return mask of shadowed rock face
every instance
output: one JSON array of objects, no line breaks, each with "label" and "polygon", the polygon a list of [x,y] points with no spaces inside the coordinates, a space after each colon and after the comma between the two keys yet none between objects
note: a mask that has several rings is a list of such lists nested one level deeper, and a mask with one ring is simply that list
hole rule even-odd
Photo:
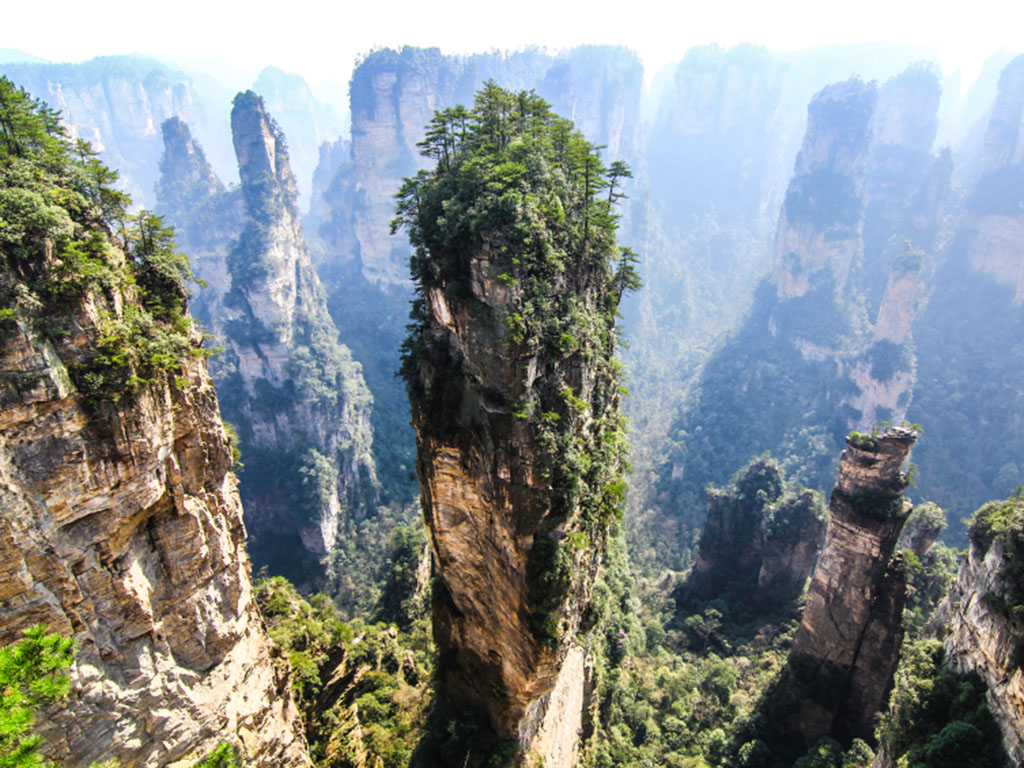
[{"label": "shadowed rock face", "polygon": [[890,689],[902,639],[902,613],[907,595],[902,565],[892,556],[911,506],[902,497],[908,481],[900,470],[915,440],[915,433],[895,427],[878,437],[850,437],[841,458],[839,477],[830,502],[830,519],[825,541],[808,590],[806,608],[790,654],[786,674],[771,711],[768,737],[776,742],[778,753],[798,756],[826,735],[848,743],[854,738],[872,739],[875,714],[882,708]]},{"label": "shadowed rock face", "polygon": [[299,716],[292,702],[286,662],[275,654],[253,598],[241,507],[215,392],[203,360],[189,357],[173,385],[165,379],[147,386],[132,403],[118,407],[86,405],[70,381],[68,369],[90,358],[103,318],[116,317],[138,299],[129,285],[112,299],[96,291],[69,309],[56,309],[74,332],[56,349],[26,324],[7,323],[0,335],[0,645],[14,641],[26,627],[38,622],[75,638],[78,649],[70,698],[41,718],[45,754],[62,765],[84,768],[95,761],[118,758],[121,765],[153,768],[203,754],[225,739],[240,746],[245,763],[257,766],[309,766]]},{"label": "shadowed rock face", "polygon": [[754,460],[724,489],[708,488],[708,516],[701,536],[697,563],[681,595],[702,600],[739,598],[768,611],[798,598],[813,568],[825,528],[826,515],[820,495],[803,488],[787,486],[783,472],[773,460],[763,457]]}]

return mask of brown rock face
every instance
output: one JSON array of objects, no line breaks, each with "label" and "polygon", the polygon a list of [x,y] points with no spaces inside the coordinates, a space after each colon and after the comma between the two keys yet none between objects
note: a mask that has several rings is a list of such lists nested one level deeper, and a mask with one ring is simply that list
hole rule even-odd
[{"label": "brown rock face", "polygon": [[906,597],[904,574],[893,553],[911,506],[902,497],[908,480],[900,470],[917,436],[910,431],[896,427],[877,437],[847,438],[848,448],[842,453],[839,477],[830,502],[830,519],[825,541],[808,591],[806,606],[771,717],[770,738],[775,739],[780,753],[800,754],[825,735],[847,743],[855,737],[872,739],[875,713],[881,709],[890,689],[902,639],[901,617]]},{"label": "brown rock face", "polygon": [[129,292],[112,305],[92,296],[76,310],[75,325],[82,334],[59,352],[25,325],[5,327],[0,354],[0,642],[8,643],[37,621],[75,638],[78,650],[70,699],[44,719],[45,754],[63,765],[77,767],[116,757],[122,766],[164,766],[188,757],[198,758],[225,739],[239,746],[247,765],[309,766],[297,712],[291,698],[285,661],[276,657],[253,599],[240,505],[216,397],[203,360],[189,359],[176,385],[153,383],[129,406],[97,412],[84,406],[67,375],[68,349],[86,355],[99,318],[133,300]]},{"label": "brown rock face", "polygon": [[[472,258],[473,295],[487,305],[492,323],[481,322],[479,310],[471,315],[470,302],[449,302],[441,290],[433,289],[425,296],[430,332],[449,350],[444,369],[423,368],[423,374],[443,379],[463,428],[457,433],[445,432],[415,402],[413,407],[422,501],[441,581],[433,600],[434,632],[440,650],[444,692],[458,706],[485,711],[499,737],[520,740],[526,750],[539,731],[553,728],[544,721],[551,691],[557,687],[583,691],[583,653],[573,642],[600,557],[600,547],[578,550],[570,567],[578,576],[577,589],[555,620],[560,640],[542,639],[538,630],[538,599],[531,584],[540,568],[534,550],[562,537],[570,521],[551,514],[553,492],[537,457],[539,450],[528,422],[510,412],[507,404],[521,402],[537,376],[538,361],[508,355],[508,330],[498,310],[511,300],[509,290],[497,279],[498,261],[486,251]],[[580,399],[589,400],[594,383],[584,371],[576,371],[575,382]],[[578,729],[582,711],[582,692],[576,710],[563,713],[577,724],[564,726],[574,734]],[[557,683],[569,652],[579,663],[564,666],[575,680]]]}]

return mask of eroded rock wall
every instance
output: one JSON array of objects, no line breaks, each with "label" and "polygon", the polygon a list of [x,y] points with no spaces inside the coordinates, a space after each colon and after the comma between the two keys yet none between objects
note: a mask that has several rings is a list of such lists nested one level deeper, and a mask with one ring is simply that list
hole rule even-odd
[{"label": "eroded rock wall", "polygon": [[291,697],[287,664],[272,647],[253,599],[241,506],[213,385],[203,360],[190,357],[173,385],[166,377],[144,389],[132,404],[89,406],[71,383],[67,368],[89,357],[101,318],[120,313],[134,299],[129,291],[112,304],[96,296],[76,308],[72,335],[58,352],[28,324],[4,324],[0,352],[0,570],[0,643],[12,642],[33,622],[74,637],[78,648],[69,700],[47,713],[42,725],[46,754],[60,764],[75,768],[116,757],[122,766],[164,766],[201,757],[223,740],[237,744],[246,763],[256,766],[309,766],[300,719]]},{"label": "eroded rock wall", "polygon": [[[476,299],[485,303],[491,322],[483,322],[468,301],[450,302],[439,288],[427,293],[428,331],[439,349],[448,349],[446,357],[420,369],[434,380],[430,386],[448,389],[459,432],[438,429],[433,415],[413,405],[422,501],[439,577],[433,596],[434,635],[439,647],[442,690],[459,708],[484,710],[499,737],[519,740],[524,750],[544,750],[547,765],[571,766],[582,721],[586,650],[575,639],[600,558],[601,544],[576,551],[570,564],[575,588],[545,636],[536,623],[538,588],[545,590],[534,550],[560,538],[572,521],[552,515],[552,489],[539,460],[534,431],[526,420],[516,417],[508,405],[523,401],[539,374],[537,359],[519,359],[508,355],[508,330],[501,311],[512,299],[507,288],[498,278],[500,260],[486,251],[472,257],[472,282]],[[594,383],[583,369],[573,374],[579,398],[589,400]]]},{"label": "eroded rock wall", "polygon": [[180,120],[164,124],[165,152],[162,164],[161,206],[185,234],[183,245],[195,256],[196,273],[208,283],[197,295],[202,317],[225,350],[212,365],[226,418],[238,431],[246,454],[240,476],[253,560],[302,584],[324,584],[327,558],[345,521],[354,519],[377,498],[378,486],[372,454],[371,399],[358,364],[342,343],[326,308],[326,298],[312,264],[299,219],[295,183],[281,131],[256,93],[248,92],[237,97],[231,119],[242,187],[226,190],[210,169],[201,149]]},{"label": "eroded rock wall", "polygon": [[1005,592],[1004,575],[1007,571],[1005,542],[997,540],[985,551],[973,543],[946,598],[939,607],[931,623],[944,640],[948,662],[962,672],[976,672],[986,684],[988,706],[1000,727],[1007,753],[1017,765],[1024,764],[1024,671],[1019,664],[1021,637],[991,598]]}]

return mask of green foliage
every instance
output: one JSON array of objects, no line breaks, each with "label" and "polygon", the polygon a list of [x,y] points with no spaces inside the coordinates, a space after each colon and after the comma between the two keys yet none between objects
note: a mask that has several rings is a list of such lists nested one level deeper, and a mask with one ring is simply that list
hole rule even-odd
[{"label": "green foliage", "polygon": [[1003,501],[986,503],[977,510],[968,522],[968,533],[972,546],[978,550],[977,555],[983,555],[998,543],[1002,548],[999,571],[992,591],[985,596],[988,605],[1001,614],[1015,640],[1013,664],[1019,668],[1024,668],[1024,494],[1020,485],[1014,495]]},{"label": "green foliage", "polygon": [[235,748],[230,743],[222,742],[208,755],[198,762],[194,764],[193,768],[242,768]]},{"label": "green foliage", "polygon": [[[47,634],[45,626],[35,625],[25,631],[21,640],[0,649],[0,765],[4,768],[28,768],[47,764],[39,753],[40,737],[30,734],[38,710],[65,697],[69,687],[68,671],[74,656],[73,640],[57,634]],[[0,120],[0,139],[3,134]]]},{"label": "green foliage", "polygon": [[877,449],[877,444],[872,435],[854,430],[847,437],[849,444],[859,449],[867,451],[873,451]]},{"label": "green foliage", "polygon": [[989,500],[1005,498],[1023,478],[1019,465],[1024,452],[1024,397],[1018,384],[1019,371],[1024,369],[1024,308],[1015,304],[1013,289],[970,267],[969,256],[972,235],[965,233],[954,240],[947,257],[931,280],[936,287],[913,329],[918,369],[913,401],[908,406],[907,419],[928,425],[928,439],[915,449],[915,460],[921,467],[917,482],[922,497],[934,500],[950,512],[950,531],[945,535],[950,544],[964,548],[967,542],[961,520]]},{"label": "green foliage", "polygon": [[[101,164],[87,142],[69,140],[55,113],[0,77],[0,251],[6,269],[0,279],[0,297],[11,304],[8,319],[18,317],[42,330],[66,360],[71,377],[88,402],[95,405],[128,401],[155,380],[172,382],[188,357],[202,354],[185,307],[187,283],[193,279],[186,257],[175,248],[172,230],[147,210],[134,215],[128,214],[129,198],[111,186],[118,176]],[[73,315],[86,301],[91,296],[101,317],[90,351],[86,355],[62,342],[80,325]]]},{"label": "green foliage", "polygon": [[675,623],[676,607],[670,591],[649,589],[642,603],[636,599],[631,568],[619,537],[612,537],[606,569],[594,587],[595,625],[602,628],[595,648],[594,685],[597,706],[593,723],[594,734],[586,744],[582,764],[588,768],[628,765],[685,768],[740,765],[756,768],[768,766],[765,744],[738,742],[747,720],[756,715],[759,697],[783,667],[795,624],[761,623],[749,638],[727,637],[727,607],[720,602],[681,624]]},{"label": "green foliage", "polygon": [[824,738],[793,764],[793,768],[869,768],[875,756],[870,747],[861,739],[854,739],[849,750],[844,751],[841,744],[830,738]]},{"label": "green foliage", "polygon": [[854,180],[846,175],[824,168],[792,179],[785,201],[785,212],[791,222],[809,226],[826,233],[826,238],[841,239],[855,234],[863,205]]},{"label": "green foliage", "polygon": [[[780,611],[779,618],[787,617],[797,604],[809,572],[801,573],[792,559],[802,545],[813,550],[822,539],[827,517],[824,503],[820,495],[788,479],[778,463],[766,452],[736,473],[727,487],[707,489],[708,518],[699,542],[701,568],[691,574],[676,595],[681,617],[689,615],[688,621],[695,619],[710,606],[717,609],[720,615],[728,613],[732,633],[744,634],[741,625],[766,621]],[[762,565],[767,561],[773,565],[773,572],[762,573]],[[716,604],[722,602],[729,607],[725,611]]]},{"label": "green foliage", "polygon": [[998,768],[1010,764],[1003,749],[999,729],[986,704],[986,686],[976,675],[961,675],[944,664],[944,650],[940,640],[924,639],[904,646],[890,702],[889,712],[881,719],[876,735],[895,764],[916,768]]},{"label": "green foliage", "polygon": [[415,616],[408,635],[385,623],[367,624],[358,619],[345,623],[329,598],[321,594],[306,599],[282,576],[257,581],[256,594],[273,640],[286,652],[292,667],[292,687],[306,716],[307,736],[316,764],[338,765],[342,755],[351,753],[360,739],[370,764],[378,757],[386,768],[404,768],[409,765],[415,747],[422,735],[432,697],[431,689],[433,649],[424,615]]},{"label": "green foliage", "polygon": [[[539,475],[550,484],[550,523],[534,538],[529,575],[533,629],[545,641],[555,640],[560,608],[579,569],[566,568],[569,551],[549,533],[560,521],[572,519],[572,529],[585,533],[598,552],[609,524],[620,512],[626,449],[624,422],[619,412],[621,368],[615,359],[617,306],[623,293],[639,286],[633,253],[616,245],[616,203],[623,198],[619,184],[631,174],[623,162],[604,168],[598,151],[533,92],[507,92],[491,81],[482,86],[471,111],[462,107],[436,112],[420,148],[437,165],[406,180],[399,191],[393,229],[404,227],[415,250],[409,265],[417,293],[409,334],[403,346],[402,370],[413,409],[425,432],[458,441],[478,427],[472,420],[493,418],[461,407],[474,384],[461,370],[462,360],[453,359],[446,340],[430,329],[424,306],[433,291],[440,291],[451,305],[462,306],[502,343],[525,385],[522,398],[501,404],[503,416],[526,423],[537,451]],[[470,262],[480,252],[487,252],[509,297],[497,308],[473,295]]]},{"label": "green foliage", "polygon": [[419,620],[428,614],[429,591],[426,584],[420,583],[420,569],[426,550],[426,535],[422,527],[415,525],[399,525],[393,531],[390,546],[391,550],[387,570],[387,579],[377,609],[377,620],[396,624],[403,630],[408,631]]}]

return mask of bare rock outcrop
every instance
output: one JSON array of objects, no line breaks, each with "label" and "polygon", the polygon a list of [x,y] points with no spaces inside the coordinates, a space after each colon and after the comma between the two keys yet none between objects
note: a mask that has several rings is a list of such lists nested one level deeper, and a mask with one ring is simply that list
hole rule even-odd
[{"label": "bare rock outcrop", "polygon": [[1021,582],[1019,560],[1024,534],[1019,526],[1024,517],[1024,500],[1012,498],[1003,502],[989,502],[975,516],[1001,508],[1001,513],[1015,507],[1016,527],[996,535],[978,535],[972,526],[971,547],[947,596],[938,609],[929,626],[944,640],[947,662],[961,672],[976,672],[986,685],[988,705],[1002,732],[1004,748],[1016,765],[1024,764],[1024,669],[1021,664],[1024,632],[1018,612],[1024,586]]},{"label": "bare rock outcrop", "polygon": [[354,361],[327,312],[325,296],[311,262],[299,220],[296,187],[282,133],[257,95],[248,91],[236,98],[231,122],[242,187],[225,191],[183,123],[171,120],[164,124],[165,149],[160,190],[162,206],[186,234],[186,246],[197,255],[196,271],[209,285],[198,295],[204,318],[226,351],[212,366],[226,419],[237,428],[246,453],[240,479],[253,560],[300,583],[324,583],[324,559],[334,545],[342,520],[355,515],[378,494],[370,422],[371,396],[363,380],[360,365]]}]

